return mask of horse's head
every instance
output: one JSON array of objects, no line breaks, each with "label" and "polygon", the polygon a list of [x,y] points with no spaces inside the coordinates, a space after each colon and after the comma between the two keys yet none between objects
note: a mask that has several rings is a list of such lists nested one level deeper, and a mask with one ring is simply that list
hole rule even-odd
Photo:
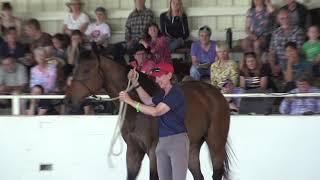
[{"label": "horse's head", "polygon": [[[69,87],[66,93],[65,103],[70,109],[70,107],[78,109],[83,102],[85,98],[90,95],[94,95],[98,90],[104,89],[110,97],[114,97],[118,96],[119,92],[125,90],[128,81],[127,76],[128,71],[129,73],[129,68],[111,59],[102,56],[98,57],[92,54],[87,58],[82,58],[79,65],[76,68],[71,85]],[[141,74],[139,81],[142,86],[151,94],[158,88],[152,80],[148,78],[146,74]]]},{"label": "horse's head", "polygon": [[99,66],[99,64],[97,60],[92,57],[87,58],[89,59],[82,59],[78,65],[77,65],[70,84],[69,85],[66,92],[66,96],[64,101],[67,106],[66,112],[68,113],[79,110],[82,104],[87,96],[93,95],[102,88],[104,79],[103,75]]}]

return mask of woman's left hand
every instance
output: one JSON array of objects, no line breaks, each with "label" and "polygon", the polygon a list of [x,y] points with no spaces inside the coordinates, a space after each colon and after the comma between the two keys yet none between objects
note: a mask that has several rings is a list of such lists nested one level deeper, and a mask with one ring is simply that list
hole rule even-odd
[{"label": "woman's left hand", "polygon": [[133,100],[131,98],[126,91],[122,91],[119,93],[119,97],[120,101],[128,103],[129,102]]}]

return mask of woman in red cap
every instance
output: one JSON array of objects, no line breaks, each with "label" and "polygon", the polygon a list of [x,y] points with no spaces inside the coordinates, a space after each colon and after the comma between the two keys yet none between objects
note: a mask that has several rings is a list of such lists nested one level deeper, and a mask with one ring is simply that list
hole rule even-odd
[{"label": "woman in red cap", "polygon": [[[159,125],[159,141],[156,148],[157,167],[159,178],[161,180],[185,180],[188,167],[189,145],[189,139],[187,135],[187,131],[184,123],[186,106],[185,99],[182,89],[178,86],[171,83],[174,70],[173,66],[169,63],[158,63],[154,69],[152,75],[156,78],[156,82],[162,90],[158,95],[152,97],[140,86],[138,82],[132,82],[137,85],[135,88],[139,97],[142,102],[141,103],[134,100],[125,91],[119,92],[120,100],[135,108],[137,111],[154,117],[158,117]],[[136,70],[131,70],[128,75],[128,79],[134,77]]]}]

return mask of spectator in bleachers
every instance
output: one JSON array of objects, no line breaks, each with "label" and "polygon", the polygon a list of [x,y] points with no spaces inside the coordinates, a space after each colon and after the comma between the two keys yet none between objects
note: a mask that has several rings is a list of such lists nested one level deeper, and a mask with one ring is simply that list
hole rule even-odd
[{"label": "spectator in bleachers", "polygon": [[53,56],[61,59],[63,59],[66,63],[68,58],[67,49],[70,43],[70,37],[64,34],[58,33],[52,37],[53,51]]},{"label": "spectator in bleachers", "polygon": [[160,20],[161,32],[166,36],[169,38],[169,48],[171,52],[173,52],[177,49],[183,47],[185,43],[185,41],[189,36],[188,18],[183,9],[183,7],[182,0],[170,0],[169,6],[169,10],[165,12],[163,12],[160,16]]},{"label": "spectator in bleachers", "polygon": [[268,82],[271,87],[270,87],[273,91],[274,92],[280,92],[283,88],[284,77],[283,76],[283,72],[278,62],[277,63],[273,53],[271,53],[267,52],[266,57],[266,63],[265,65],[268,69],[268,74],[269,78]]},{"label": "spectator in bleachers", "polygon": [[[55,108],[52,104],[49,99],[32,99],[28,101],[27,100],[25,114],[28,115],[57,115],[59,114]],[[41,95],[45,94],[45,90],[43,86],[39,85],[33,85],[31,89],[31,95]]]},{"label": "spectator in bleachers", "polygon": [[56,65],[52,64],[49,64],[47,60],[48,56],[46,49],[44,47],[40,47],[34,50],[34,56],[37,63],[37,65],[31,68],[30,81],[30,87],[32,87],[36,85],[40,85],[43,86],[45,93],[50,93],[55,91],[56,89],[56,84],[57,72]]},{"label": "spectator in bleachers", "polygon": [[270,0],[252,0],[251,4],[251,8],[248,11],[246,16],[245,29],[246,34],[247,33],[248,37],[245,38],[242,42],[242,49],[246,52],[253,52],[253,51],[260,57],[261,54],[263,49],[266,48],[267,42],[270,38],[272,25],[272,13],[274,12],[274,8]]},{"label": "spectator in bleachers", "polygon": [[[292,97],[288,98],[285,98],[281,103],[280,108],[279,110],[281,114],[302,115],[302,114],[307,115],[315,114],[316,113],[320,113],[320,99],[317,97]],[[311,77],[305,74],[304,74],[297,78],[296,81],[296,88],[290,91],[289,93],[320,93],[319,89],[312,86],[312,84]]]},{"label": "spectator in bleachers", "polygon": [[11,2],[4,2],[3,1],[1,10],[2,10],[1,14],[0,23],[1,32],[4,34],[7,29],[14,27],[17,31],[18,38],[19,37],[20,37],[22,33],[22,24],[20,19],[14,16],[13,15],[13,9],[10,3]]},{"label": "spectator in bleachers", "polygon": [[17,59],[20,58],[25,57],[25,56],[27,52],[26,47],[18,41],[18,35],[17,31],[15,27],[11,27],[7,29],[6,29],[4,33],[5,33],[5,43],[4,41],[1,45],[0,43],[0,56],[3,57],[11,56]]},{"label": "spectator in bleachers", "polygon": [[310,73],[310,75],[312,71],[312,67],[311,63],[306,60],[299,52],[299,50],[296,43],[292,42],[289,42],[285,44],[285,48],[287,60],[286,70],[285,68],[284,72],[284,76],[286,84],[285,89],[286,92],[295,88],[295,82],[299,76],[300,76],[304,73]]},{"label": "spectator in bleachers", "polygon": [[266,66],[264,66],[260,60],[254,52],[248,52],[244,54],[244,57],[240,65],[240,87],[246,90],[254,90],[254,91],[258,90],[264,92],[268,87],[268,76]]},{"label": "spectator in bleachers", "polygon": [[158,25],[155,23],[150,23],[146,28],[146,33],[145,31],[146,37],[146,38],[139,41],[145,48],[150,50],[152,57],[152,59],[156,62],[154,63],[167,62],[171,62],[171,56],[170,51],[168,47],[168,41],[166,37],[161,34]]},{"label": "spectator in bleachers", "polygon": [[74,66],[76,66],[79,62],[80,54],[84,51],[85,51],[84,43],[83,38],[83,34],[78,30],[74,30],[71,35],[71,43],[67,49],[68,57],[67,65],[68,64]]},{"label": "spectator in bleachers", "polygon": [[216,55],[216,42],[211,40],[210,39],[212,32],[209,26],[204,26],[199,29],[199,41],[196,41],[192,43],[191,49],[192,65],[190,71],[190,76],[195,80],[201,80],[202,77],[206,76],[210,76],[210,68],[211,64],[215,61]]},{"label": "spectator in bleachers", "polygon": [[69,8],[69,12],[68,14],[64,21],[63,32],[69,35],[71,35],[72,31],[76,30],[80,30],[83,34],[85,32],[90,21],[89,16],[83,12],[82,13],[82,8],[84,4],[81,0],[71,0],[65,5]]},{"label": "spectator in bleachers", "polygon": [[311,16],[310,18],[309,12],[306,6],[300,3],[295,0],[284,0],[286,1],[286,5],[281,8],[282,9],[288,10],[289,14],[291,27],[292,26],[299,26],[301,29],[306,30],[309,25],[311,21]]},{"label": "spectator in bleachers", "polygon": [[134,11],[130,13],[129,17],[127,19],[125,26],[125,39],[129,44],[133,44],[138,43],[140,39],[142,39],[145,35],[145,30],[148,24],[152,23],[153,21],[154,16],[152,11],[145,6],[145,0],[134,0],[135,6],[135,7]]},{"label": "spectator in bleachers", "polygon": [[126,21],[125,28],[125,42],[122,42],[114,44],[111,49],[111,53],[115,60],[121,64],[126,64],[126,60],[124,59],[124,55],[127,53],[132,51],[137,44],[139,44],[139,41],[145,37],[145,30],[148,24],[152,23],[154,19],[153,20],[154,17],[153,12],[145,6],[145,0],[134,0],[135,8],[129,15]]},{"label": "spectator in bleachers", "polygon": [[109,25],[105,22],[106,20],[106,9],[102,7],[98,7],[95,11],[96,18],[96,22],[90,24],[85,32],[85,34],[88,38],[90,42],[94,43],[100,48],[98,49],[103,49],[107,47],[108,46],[108,42],[111,37],[111,31]]},{"label": "spectator in bleachers", "polygon": [[56,75],[57,73],[56,82],[56,87],[54,91],[54,93],[64,93],[64,92],[66,89],[66,83],[67,75],[65,72],[66,61],[58,57],[55,57],[54,54],[54,49],[52,46],[48,46],[43,48],[45,49],[47,56],[46,61],[50,64],[54,65],[56,68]]},{"label": "spectator in bleachers", "polygon": [[138,71],[140,71],[146,74],[150,74],[152,69],[154,68],[156,64],[155,63],[154,61],[148,58],[147,53],[147,49],[141,44],[139,44],[139,45],[135,47],[132,53],[134,57],[134,61],[133,59],[130,63],[130,67],[131,66],[137,70]]},{"label": "spectator in bleachers", "polygon": [[[243,89],[240,88],[235,86],[232,80],[228,79],[227,79],[222,83],[221,88],[221,92],[224,94],[240,94],[244,92]],[[230,110],[232,114],[235,114],[239,112],[241,99],[240,97],[234,97],[232,98],[226,97],[227,101],[228,101]]]},{"label": "spectator in bleachers", "polygon": [[16,62],[16,59],[13,57],[6,57],[1,61],[0,74],[0,93],[3,94],[18,94],[22,93],[28,82],[26,68],[22,65]]},{"label": "spectator in bleachers", "polygon": [[29,38],[31,38],[30,50],[32,51],[37,48],[40,47],[52,46],[51,35],[47,33],[43,32],[42,32],[40,24],[38,20],[36,19],[31,19],[27,21],[25,27],[25,31]]},{"label": "spectator in bleachers", "polygon": [[211,76],[210,74],[211,80],[211,84],[217,87],[221,88],[226,79],[228,79],[232,81],[234,85],[236,85],[238,81],[239,76],[238,71],[238,67],[237,63],[232,60],[230,60],[229,55],[229,50],[226,44],[217,44],[216,48],[217,56],[216,60],[211,66]]},{"label": "spectator in bleachers", "polygon": [[306,56],[308,61],[314,63],[320,62],[320,42],[319,38],[320,36],[319,32],[319,28],[317,25],[313,25],[314,26],[310,26],[308,29],[307,35],[309,40],[303,44],[303,50]]},{"label": "spectator in bleachers", "polygon": [[291,26],[289,23],[289,14],[288,10],[287,10],[281,9],[283,10],[280,10],[277,16],[277,19],[280,25],[280,27],[275,30],[272,34],[269,51],[275,55],[276,60],[279,64],[282,69],[283,70],[286,66],[287,59],[286,57],[285,48],[285,44],[290,41],[294,42],[296,43],[298,48],[302,47],[303,44],[305,39],[305,34],[302,29],[297,26]]}]

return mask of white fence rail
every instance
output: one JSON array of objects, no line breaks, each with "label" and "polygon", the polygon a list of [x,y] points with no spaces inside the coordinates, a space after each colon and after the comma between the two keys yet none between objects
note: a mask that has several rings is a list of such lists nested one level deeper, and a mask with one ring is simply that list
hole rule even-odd
[{"label": "white fence rail", "polygon": [[[12,115],[20,115],[20,105],[21,101],[19,100],[28,99],[62,99],[66,96],[64,95],[0,95],[0,99],[10,99],[11,101]],[[252,98],[267,98],[292,97],[320,97],[320,93],[298,93],[294,94],[288,93],[245,93],[241,94],[224,94],[225,97],[233,97]],[[103,99],[105,98],[109,98],[109,96],[107,95],[98,95],[98,97]]]}]

